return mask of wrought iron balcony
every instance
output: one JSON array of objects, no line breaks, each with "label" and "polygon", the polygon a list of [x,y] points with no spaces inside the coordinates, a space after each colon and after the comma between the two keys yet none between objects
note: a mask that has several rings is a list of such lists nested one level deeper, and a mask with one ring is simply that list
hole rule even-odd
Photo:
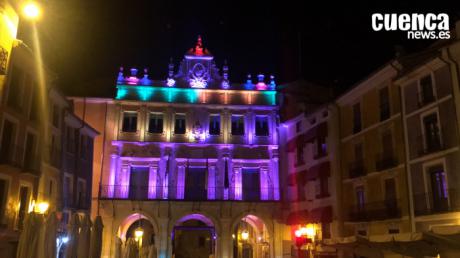
[{"label": "wrought iron balcony", "polygon": [[436,193],[431,192],[415,194],[413,195],[414,207],[414,211],[417,216],[434,214],[450,212],[456,211],[460,211],[460,206],[459,189],[449,189],[440,193]]},{"label": "wrought iron balcony", "polygon": [[392,153],[386,153],[384,154],[378,154],[376,157],[376,164],[375,162],[376,170],[379,171],[380,171],[394,167],[398,164],[397,160],[394,154]]},{"label": "wrought iron balcony", "polygon": [[418,154],[420,155],[424,155],[439,151],[445,149],[440,137],[440,135],[436,136],[428,137],[428,136],[424,134],[417,136]]},{"label": "wrought iron balcony", "polygon": [[156,200],[196,201],[217,201],[221,200],[244,201],[276,201],[277,194],[279,190],[278,188],[249,188],[239,187],[241,188],[210,187],[206,188],[202,187],[192,187],[192,188],[172,186],[141,186],[119,185],[100,185],[99,199],[139,200],[141,201]]},{"label": "wrought iron balcony", "polygon": [[357,160],[359,161],[355,161],[349,164],[349,177],[352,178],[360,177],[366,175],[366,171],[363,160]]},{"label": "wrought iron balcony", "polygon": [[365,203],[362,205],[355,205],[351,206],[349,212],[348,217],[348,221],[362,221],[383,220],[401,217],[401,210],[398,206],[398,199],[391,199],[377,202]]}]

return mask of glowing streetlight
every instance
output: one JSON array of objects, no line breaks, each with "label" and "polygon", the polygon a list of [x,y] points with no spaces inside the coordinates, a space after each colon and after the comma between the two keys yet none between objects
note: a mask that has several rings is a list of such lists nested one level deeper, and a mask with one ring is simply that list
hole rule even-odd
[{"label": "glowing streetlight", "polygon": [[143,237],[144,232],[142,228],[140,227],[139,227],[135,230],[134,234],[136,242],[137,241]]},{"label": "glowing streetlight", "polygon": [[39,17],[41,13],[41,11],[39,5],[35,2],[28,2],[24,4],[22,10],[25,17],[30,20],[37,20]]},{"label": "glowing streetlight", "polygon": [[247,230],[243,230],[245,231],[242,231],[241,236],[243,241],[244,239],[244,241],[248,240],[249,236],[249,232]]},{"label": "glowing streetlight", "polygon": [[40,202],[37,206],[37,212],[41,214],[45,214],[49,207],[49,203],[47,202]]}]

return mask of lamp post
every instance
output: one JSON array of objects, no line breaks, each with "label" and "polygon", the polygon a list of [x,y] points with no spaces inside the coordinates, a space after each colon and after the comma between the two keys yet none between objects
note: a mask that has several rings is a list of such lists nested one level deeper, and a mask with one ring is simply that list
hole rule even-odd
[{"label": "lamp post", "polygon": [[143,237],[144,232],[142,228],[143,227],[138,227],[134,232],[135,240],[138,244],[138,254],[140,258],[141,256],[142,239]]},{"label": "lamp post", "polygon": [[23,16],[27,19],[33,21],[37,20],[41,15],[41,9],[39,5],[35,2],[31,1],[24,3],[22,7]]}]

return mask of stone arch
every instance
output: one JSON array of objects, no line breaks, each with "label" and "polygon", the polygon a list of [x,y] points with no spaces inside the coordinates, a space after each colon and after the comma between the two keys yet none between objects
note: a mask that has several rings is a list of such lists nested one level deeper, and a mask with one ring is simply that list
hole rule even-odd
[{"label": "stone arch", "polygon": [[117,229],[117,235],[122,241],[126,241],[126,234],[130,226],[138,220],[140,219],[144,219],[150,222],[152,224],[156,237],[159,233],[159,229],[157,221],[151,216],[146,213],[142,211],[138,211],[138,212],[130,214],[121,221]]},{"label": "stone arch", "polygon": [[[265,217],[256,213],[244,212],[233,218],[230,228],[232,233],[233,245],[235,245],[231,249],[230,255],[232,258],[236,247],[239,254],[243,251],[239,248],[244,248],[244,246],[251,246],[250,248],[254,253],[252,257],[267,257],[263,254],[266,252],[270,257],[274,257],[274,239],[275,235],[273,222]],[[248,241],[241,242],[240,235],[241,231],[240,230],[244,229],[244,224],[248,224],[251,228],[249,232],[252,231],[251,236]],[[242,225],[241,222],[245,222]]]},{"label": "stone arch", "polygon": [[172,217],[168,226],[168,232],[172,232],[173,228],[177,225],[178,222],[182,223],[183,222],[193,219],[201,221],[209,226],[210,226],[214,227],[216,234],[219,235],[221,229],[220,225],[216,219],[211,215],[207,213],[201,211],[199,212],[184,212],[179,215]]}]

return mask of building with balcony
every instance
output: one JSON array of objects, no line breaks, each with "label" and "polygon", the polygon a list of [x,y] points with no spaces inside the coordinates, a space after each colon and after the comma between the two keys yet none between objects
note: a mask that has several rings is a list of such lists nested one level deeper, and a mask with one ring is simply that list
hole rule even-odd
[{"label": "building with balcony", "polygon": [[259,74],[253,79],[249,74],[245,83],[231,83],[229,79],[229,67],[225,63],[221,71],[217,68],[212,55],[199,38],[196,45],[188,51],[176,69],[173,63],[168,64],[169,71],[162,80],[151,80],[146,69],[142,73],[133,68],[128,71],[121,69],[116,80],[116,98],[72,98],[77,113],[81,119],[85,108],[85,120],[102,134],[94,142],[95,154],[94,163],[92,188],[93,198],[92,207],[93,215],[101,214],[104,225],[103,257],[112,257],[117,251],[120,242],[134,237],[134,230],[139,227],[143,229],[142,246],[155,245],[160,257],[281,257],[283,225],[276,220],[280,197],[278,161],[279,162],[276,94],[274,77]]},{"label": "building with balcony", "polygon": [[[283,201],[288,205],[288,212],[286,216],[286,224],[290,225],[291,249],[300,248],[303,256],[308,258],[309,246],[305,245],[296,248],[296,241],[295,230],[308,225],[315,229],[314,250],[315,254],[320,257],[338,257],[335,249],[322,244],[340,236],[341,226],[339,222],[340,210],[340,189],[341,179],[338,167],[338,115],[337,108],[332,104],[325,104],[301,113],[297,117],[283,122],[280,128],[281,141],[280,145],[281,153],[281,168],[283,172],[284,191]],[[291,255],[299,254],[297,250]]]},{"label": "building with balcony", "polygon": [[350,90],[337,98],[336,103],[339,110],[340,130],[339,150],[340,154],[342,204],[341,204],[343,227],[343,237],[354,236],[360,236],[368,238],[379,237],[385,238],[397,234],[410,232],[407,184],[405,168],[405,147],[398,85],[393,83],[398,73],[397,62],[389,62],[363,80]]},{"label": "building with balcony", "polygon": [[459,196],[460,182],[458,178],[458,165],[460,161],[459,130],[460,104],[458,67],[457,63],[460,58],[460,45],[456,42],[439,42],[434,47],[407,57],[401,61],[404,65],[396,82],[401,88],[402,115],[406,142],[406,157],[408,164],[408,175],[409,181],[408,188],[411,194],[412,224],[414,231],[420,232],[452,230],[460,227],[458,219],[460,215],[460,201]]}]

